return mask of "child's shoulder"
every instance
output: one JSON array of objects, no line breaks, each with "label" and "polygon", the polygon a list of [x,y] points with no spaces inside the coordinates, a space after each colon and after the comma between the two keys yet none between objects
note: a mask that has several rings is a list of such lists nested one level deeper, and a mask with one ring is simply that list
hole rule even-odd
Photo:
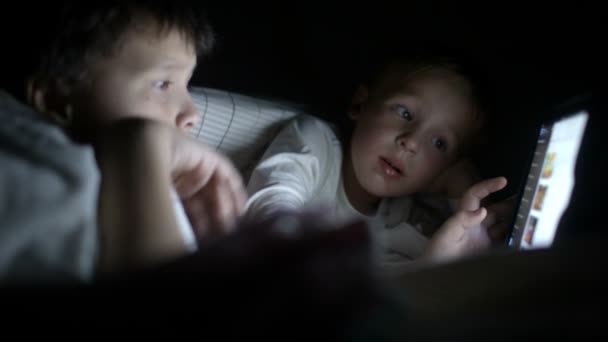
[{"label": "child's shoulder", "polygon": [[45,145],[45,148],[51,148],[57,145],[62,145],[68,140],[67,136],[60,127],[54,125],[44,119],[44,117],[29,106],[21,102],[10,94],[4,91],[0,90],[0,118],[3,123],[0,129],[3,140],[8,139],[16,142],[22,142],[28,145]]},{"label": "child's shoulder", "polygon": [[31,174],[42,174],[45,169],[59,170],[62,176],[79,174],[83,176],[96,170],[94,154],[91,146],[76,143],[59,127],[45,120],[43,116],[27,105],[19,101],[6,92],[0,90],[0,119],[3,123],[0,127],[0,141],[5,149],[12,152],[2,155],[2,163],[8,169],[8,164],[15,165],[37,165],[30,168]]},{"label": "child's shoulder", "polygon": [[313,142],[326,141],[333,143],[338,141],[334,128],[329,122],[309,114],[301,114],[292,119],[291,121],[284,129],[300,136],[305,140]]},{"label": "child's shoulder", "polygon": [[337,137],[329,123],[310,114],[301,114],[290,120],[282,129],[269,146],[264,155],[263,159],[282,153],[286,153],[313,156],[319,160],[322,164],[337,158],[341,155],[341,145]]},{"label": "child's shoulder", "polygon": [[307,132],[314,132],[333,133],[333,129],[330,123],[320,118],[310,114],[299,114],[292,120],[291,124],[296,126],[299,130]]}]

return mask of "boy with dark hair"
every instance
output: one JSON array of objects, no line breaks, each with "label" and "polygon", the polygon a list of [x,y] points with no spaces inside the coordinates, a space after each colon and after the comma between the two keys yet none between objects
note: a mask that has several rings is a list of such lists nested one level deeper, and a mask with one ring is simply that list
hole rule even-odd
[{"label": "boy with dark hair", "polygon": [[0,92],[0,115],[4,124],[0,127],[1,154],[0,180],[2,187],[0,214],[0,279],[8,282],[90,280],[97,271],[117,271],[150,265],[185,254],[185,242],[177,225],[171,197],[172,187],[176,190],[183,202],[194,228],[202,236],[213,227],[224,231],[231,228],[245,201],[245,195],[239,174],[227,159],[180,132],[194,125],[197,115],[187,88],[199,54],[209,52],[213,44],[213,35],[207,22],[200,12],[182,2],[160,1],[106,1],[60,7],[57,16],[50,12],[41,33],[43,42],[24,64],[28,70],[15,92],[18,100],[6,92]]}]

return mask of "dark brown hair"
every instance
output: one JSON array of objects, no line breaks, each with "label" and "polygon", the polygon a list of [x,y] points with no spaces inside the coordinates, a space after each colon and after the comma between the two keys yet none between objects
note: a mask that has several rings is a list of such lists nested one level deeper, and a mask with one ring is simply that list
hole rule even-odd
[{"label": "dark brown hair", "polygon": [[[194,48],[199,56],[209,53],[214,45],[214,34],[202,8],[192,2],[178,1],[147,1],[137,0],[115,1],[104,1],[55,3],[41,6],[36,13],[22,12],[23,18],[35,26],[32,30],[34,33],[16,40],[17,65],[21,68],[18,75],[13,75],[15,82],[20,82],[22,88],[26,79],[33,76],[44,79],[55,80],[59,79],[68,83],[77,81],[96,57],[107,55],[115,50],[124,34],[136,24],[146,23],[145,19],[156,24],[160,34],[169,30],[179,30]],[[23,98],[23,93],[13,84],[13,93],[17,90],[16,96]]]}]

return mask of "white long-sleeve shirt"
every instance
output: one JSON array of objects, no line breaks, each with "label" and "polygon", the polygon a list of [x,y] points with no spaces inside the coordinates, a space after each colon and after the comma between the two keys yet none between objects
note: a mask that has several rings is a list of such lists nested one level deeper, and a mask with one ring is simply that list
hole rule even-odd
[{"label": "white long-sleeve shirt", "polygon": [[[357,219],[363,219],[368,223],[375,241],[379,242],[380,260],[381,265],[388,270],[404,268],[420,255],[429,239],[422,233],[424,224],[437,226],[447,217],[446,207],[437,208],[437,201],[426,201],[432,206],[425,209],[416,203],[410,196],[382,200],[377,212],[372,216],[365,216],[352,207],[343,188],[341,168],[343,156],[341,143],[330,126],[321,120],[311,116],[304,115],[296,118],[285,126],[267,148],[258,165],[253,169],[247,188],[250,196],[246,208],[248,217],[263,217],[281,210],[322,210],[331,222],[342,223]],[[442,215],[429,214],[433,205]]]}]

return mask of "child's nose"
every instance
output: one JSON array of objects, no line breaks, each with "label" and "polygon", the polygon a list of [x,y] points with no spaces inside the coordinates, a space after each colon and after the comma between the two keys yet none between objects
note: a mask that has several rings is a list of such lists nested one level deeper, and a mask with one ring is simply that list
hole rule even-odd
[{"label": "child's nose", "polygon": [[195,126],[198,121],[200,116],[193,102],[190,100],[178,114],[176,118],[176,126],[183,131],[187,132]]},{"label": "child's nose", "polygon": [[418,141],[418,137],[414,134],[404,134],[397,137],[397,144],[402,148],[407,151],[415,153],[418,149],[419,145]]}]

